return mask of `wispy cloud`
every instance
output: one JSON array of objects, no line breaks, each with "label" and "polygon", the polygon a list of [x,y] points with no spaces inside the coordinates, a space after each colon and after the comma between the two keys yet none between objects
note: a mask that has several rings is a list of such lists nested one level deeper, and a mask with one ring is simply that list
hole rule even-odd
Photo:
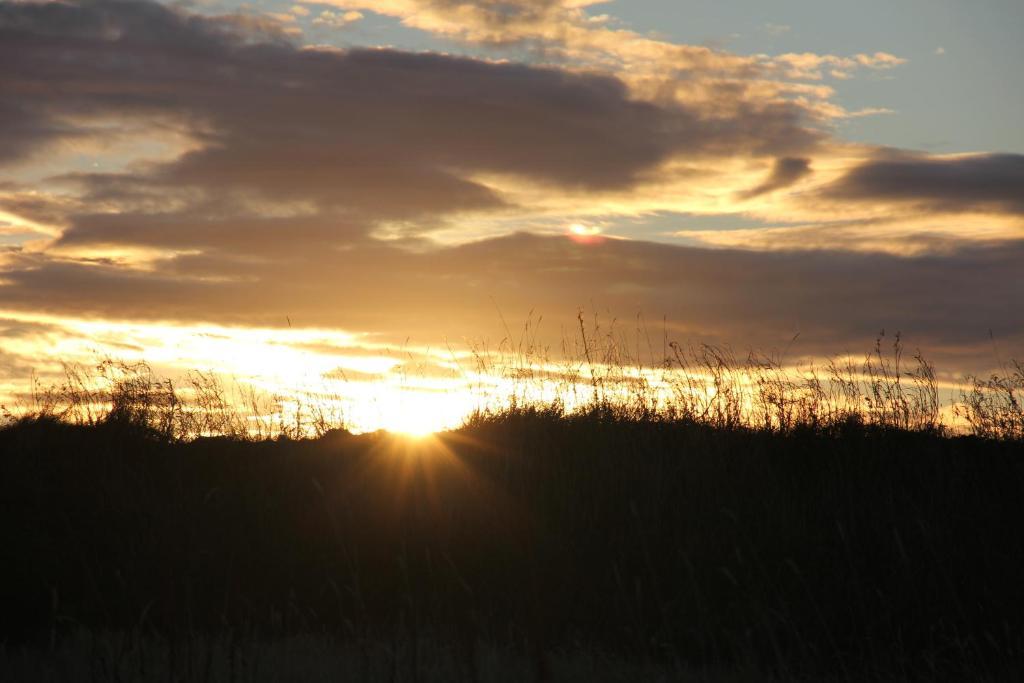
[{"label": "wispy cloud", "polygon": [[365,17],[361,12],[353,10],[336,12],[329,10],[325,10],[320,12],[313,21],[314,25],[326,26],[332,28],[344,28],[361,20]]}]

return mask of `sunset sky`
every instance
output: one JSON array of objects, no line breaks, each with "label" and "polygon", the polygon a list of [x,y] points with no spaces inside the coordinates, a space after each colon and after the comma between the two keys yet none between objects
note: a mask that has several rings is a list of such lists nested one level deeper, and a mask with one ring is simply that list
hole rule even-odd
[{"label": "sunset sky", "polygon": [[209,368],[271,391],[325,382],[351,395],[355,427],[390,426],[389,413],[419,413],[413,431],[450,421],[471,407],[468,348],[495,347],[530,320],[542,320],[531,336],[556,354],[581,309],[604,320],[648,321],[653,336],[810,357],[867,352],[882,329],[925,351],[950,383],[1024,353],[1024,9],[1020,0],[801,0],[713,2],[709,0],[339,0],[335,2],[87,0],[63,2],[0,2],[0,403],[21,401],[30,376],[54,377],[63,361],[88,363],[100,356],[147,359],[163,372]]}]

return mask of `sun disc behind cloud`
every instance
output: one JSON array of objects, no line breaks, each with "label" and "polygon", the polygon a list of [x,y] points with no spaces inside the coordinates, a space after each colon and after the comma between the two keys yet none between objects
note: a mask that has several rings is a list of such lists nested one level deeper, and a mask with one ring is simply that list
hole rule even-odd
[{"label": "sun disc behind cloud", "polygon": [[579,223],[574,223],[569,226],[569,232],[574,235],[583,237],[594,236],[601,234],[601,229],[596,226],[589,226]]}]

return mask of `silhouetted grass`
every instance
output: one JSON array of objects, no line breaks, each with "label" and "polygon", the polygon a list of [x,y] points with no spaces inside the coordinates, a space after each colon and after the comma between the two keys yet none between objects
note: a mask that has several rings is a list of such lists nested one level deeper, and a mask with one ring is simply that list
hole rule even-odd
[{"label": "silhouetted grass", "polygon": [[[862,360],[839,356],[819,362],[786,363],[781,356],[751,352],[740,358],[728,347],[705,344],[684,346],[665,337],[658,356],[645,328],[636,327],[634,344],[613,325],[603,329],[597,319],[589,329],[581,313],[578,336],[564,339],[557,357],[536,341],[536,324],[529,320],[517,340],[509,333],[493,351],[481,345],[471,350],[471,372],[478,384],[461,382],[479,397],[477,412],[499,414],[524,408],[551,410],[567,414],[600,412],[640,421],[684,421],[715,427],[785,433],[855,424],[878,428],[944,434],[971,434],[995,440],[1024,440],[1024,365],[1014,359],[986,378],[967,375],[944,402],[934,368],[918,350],[909,361],[899,333],[889,344],[882,333]],[[15,409],[0,405],[0,424],[47,418],[75,425],[129,424],[170,442],[213,436],[253,440],[317,437],[333,429],[350,428],[340,406],[343,398],[298,388],[289,396],[270,396],[238,383],[228,386],[219,374],[191,371],[176,382],[156,375],[148,364],[103,359],[92,367],[66,363],[63,380],[46,384],[34,379],[26,401]],[[453,376],[469,374],[453,353]]]},{"label": "silhouetted grass", "polygon": [[850,680],[1015,680],[1024,656],[1024,536],[1024,451],[1019,442],[894,429],[854,419],[781,431],[632,414],[598,405],[581,413],[529,406],[476,416],[461,430],[422,441],[335,431],[314,440],[217,438],[176,441],[138,420],[105,417],[92,426],[69,425],[51,417],[27,419],[0,431],[0,498],[3,502],[0,590],[6,667],[89,660],[97,680],[128,680],[137,666],[182,680],[244,680],[231,659],[280,648],[292,637],[311,638],[357,679],[416,680],[413,671],[453,671],[431,680],[493,680],[495,656],[519,678],[567,677],[578,658],[625,663],[621,679],[713,675]]}]

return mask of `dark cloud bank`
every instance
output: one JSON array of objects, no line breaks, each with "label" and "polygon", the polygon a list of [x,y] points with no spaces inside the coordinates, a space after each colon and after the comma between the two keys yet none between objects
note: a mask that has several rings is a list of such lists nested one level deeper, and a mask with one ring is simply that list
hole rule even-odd
[{"label": "dark cloud bank", "polygon": [[670,320],[673,339],[724,339],[739,347],[779,348],[800,332],[803,352],[865,352],[879,329],[902,330],[911,342],[947,359],[982,348],[988,354],[990,329],[999,340],[1016,345],[1024,338],[1024,314],[1010,302],[1023,301],[1024,241],[965,249],[953,255],[907,258],[877,254],[829,252],[763,253],[735,250],[706,250],[615,240],[583,245],[566,238],[519,234],[421,254],[383,246],[361,248],[353,259],[331,253],[257,264],[202,255],[174,258],[152,273],[133,273],[117,267],[27,259],[5,274],[8,283],[0,292],[10,305],[37,310],[130,318],[205,320],[227,323],[283,324],[286,315],[300,324],[377,331],[385,338],[433,340],[490,334],[493,341],[502,335],[496,305],[509,321],[522,321],[531,310],[545,314],[548,340],[557,346],[562,328],[572,335],[577,308],[593,310],[631,322],[636,313],[643,313],[657,338],[663,314]]},{"label": "dark cloud bank", "polygon": [[[494,204],[499,200],[464,176],[475,171],[506,173],[569,187],[600,189],[627,186],[673,154],[699,155],[801,149],[813,144],[816,135],[801,127],[799,108],[773,105],[745,111],[741,117],[722,119],[703,111],[630,100],[622,82],[610,77],[428,54],[377,50],[324,51],[297,49],[265,28],[255,34],[251,22],[235,17],[211,19],[182,14],[149,2],[107,0],[60,4],[0,4],[0,58],[5,63],[0,108],[5,120],[2,153],[8,160],[23,157],[35,147],[66,136],[88,135],[90,120],[111,116],[168,118],[203,133],[204,148],[176,162],[152,170],[145,181],[174,187],[219,185],[263,193],[274,198],[299,197],[323,204],[368,209],[374,212],[448,211]],[[107,187],[117,179],[108,177],[93,179]]]},{"label": "dark cloud bank", "polygon": [[[534,309],[549,317],[552,334],[581,307],[674,320],[678,336],[715,337],[743,346],[778,346],[800,331],[818,351],[863,350],[880,328],[901,329],[950,355],[987,340],[988,329],[1012,339],[1024,339],[1024,312],[1008,303],[1024,300],[1024,241],[964,248],[939,256],[909,258],[837,252],[767,253],[698,249],[613,240],[583,245],[564,238],[519,234],[455,247],[413,251],[371,237],[381,224],[401,223],[415,238],[458,212],[514,212],[505,197],[474,179],[480,173],[506,174],[577,193],[629,188],[672,157],[777,156],[773,172],[749,197],[787,187],[811,171],[807,155],[820,140],[795,105],[744,106],[725,119],[708,110],[635,101],[618,79],[546,68],[386,50],[300,50],[269,26],[241,17],[206,19],[146,2],[88,1],[44,4],[0,3],[0,164],[23,161],[64,139],[95,137],[98,126],[114,118],[187,131],[200,145],[178,159],[119,174],[75,174],[62,178],[84,193],[61,218],[68,227],[56,246],[125,246],[164,249],[168,254],[145,269],[38,254],[12,255],[0,277],[2,307],[94,316],[278,324],[288,316],[302,324],[333,325],[395,337],[471,336],[496,327],[495,301],[510,319]],[[942,162],[923,159],[871,162],[853,171],[829,191],[836,197],[995,205],[1019,212],[1020,157],[1001,155]],[[270,215],[261,206],[301,204],[301,215]]]},{"label": "dark cloud bank", "polygon": [[938,211],[993,211],[1024,215],[1024,154],[977,154],[949,158],[909,157],[873,160],[856,167],[826,190],[826,194],[834,198],[870,202],[886,200],[918,204],[927,210]]}]

